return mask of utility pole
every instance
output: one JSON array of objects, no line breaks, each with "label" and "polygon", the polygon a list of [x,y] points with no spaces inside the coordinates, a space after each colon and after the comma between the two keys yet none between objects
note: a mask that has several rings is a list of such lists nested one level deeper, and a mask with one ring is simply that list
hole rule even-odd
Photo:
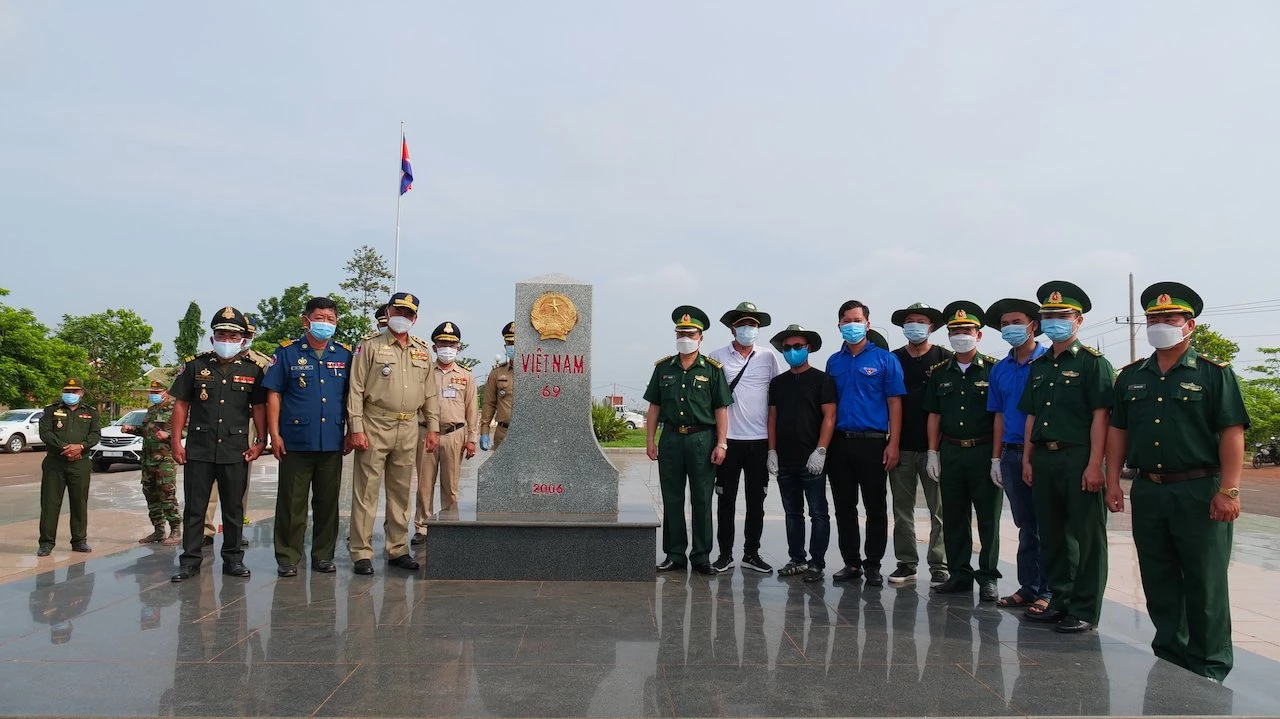
[{"label": "utility pole", "polygon": [[1137,358],[1136,351],[1136,327],[1135,304],[1134,275],[1131,271],[1128,276],[1129,288],[1129,307],[1128,316],[1130,363],[1134,362]]}]

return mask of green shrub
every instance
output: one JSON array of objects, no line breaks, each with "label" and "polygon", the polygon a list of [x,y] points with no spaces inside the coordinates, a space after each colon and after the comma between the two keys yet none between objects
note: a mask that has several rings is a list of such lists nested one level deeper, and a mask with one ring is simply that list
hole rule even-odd
[{"label": "green shrub", "polygon": [[627,429],[625,422],[618,417],[613,407],[606,403],[593,403],[591,412],[593,429],[598,442],[616,442],[626,435]]}]

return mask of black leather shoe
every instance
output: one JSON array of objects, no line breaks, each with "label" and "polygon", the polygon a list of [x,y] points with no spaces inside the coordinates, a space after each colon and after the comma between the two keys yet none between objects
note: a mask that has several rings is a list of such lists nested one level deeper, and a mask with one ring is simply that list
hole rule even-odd
[{"label": "black leather shoe", "polygon": [[1024,611],[1023,615],[1026,620],[1036,622],[1057,624],[1067,616],[1066,612],[1046,610],[1038,614],[1029,611]]},{"label": "black leather shoe", "polygon": [[247,547],[251,544],[247,538],[242,538],[240,541],[240,546],[243,547]]},{"label": "black leather shoe", "polygon": [[995,582],[988,581],[980,583],[979,590],[979,595],[980,601],[987,602],[996,602],[999,598],[999,594],[997,586]]},{"label": "black leather shoe", "polygon": [[243,563],[237,562],[235,563],[224,563],[222,569],[222,574],[229,576],[245,578],[249,577],[251,572]]},{"label": "black leather shoe", "polygon": [[832,575],[833,582],[845,582],[854,580],[862,576],[862,568],[846,566]]},{"label": "black leather shoe", "polygon": [[171,576],[171,582],[182,582],[195,576],[200,573],[200,566],[194,566],[182,565],[175,574]]},{"label": "black leather shoe", "polygon": [[959,577],[958,574],[953,574],[950,579],[931,590],[940,594],[948,594],[971,593],[973,590],[973,583],[971,579]]},{"label": "black leather shoe", "polygon": [[355,561],[353,569],[354,573],[358,575],[374,575],[374,570],[371,559],[362,559]]},{"label": "black leather shoe", "polygon": [[426,540],[426,535],[420,532],[416,532],[410,541],[410,546],[420,546],[425,544]]},{"label": "black leather shoe", "polygon": [[684,565],[676,563],[675,561],[668,559],[659,564],[655,568],[657,572],[663,572],[680,571],[684,569]]},{"label": "black leather shoe", "polygon": [[1096,624],[1090,623],[1073,615],[1067,615],[1060,620],[1054,628],[1056,632],[1065,633],[1080,633],[1092,630],[1096,628]]},{"label": "black leather shoe", "polygon": [[420,564],[409,555],[402,555],[388,560],[388,565],[408,570],[415,571],[420,568]]},{"label": "black leather shoe", "polygon": [[867,586],[878,587],[883,586],[884,582],[883,576],[878,568],[865,568],[864,571],[865,581]]},{"label": "black leather shoe", "polygon": [[87,541],[81,540],[81,541],[72,543],[72,552],[89,553],[93,551]]},{"label": "black leather shoe", "polygon": [[322,560],[313,560],[311,567],[312,571],[323,573],[333,573],[337,571],[333,561],[321,559]]},{"label": "black leather shoe", "polygon": [[717,575],[720,572],[708,562],[705,562],[694,565],[693,568],[696,573],[709,576]]},{"label": "black leather shoe", "polygon": [[298,573],[296,566],[278,566],[277,573],[278,577],[296,577]]},{"label": "black leather shoe", "polygon": [[40,544],[37,549],[36,556],[41,557],[49,556],[52,552],[53,546],[52,544]]}]

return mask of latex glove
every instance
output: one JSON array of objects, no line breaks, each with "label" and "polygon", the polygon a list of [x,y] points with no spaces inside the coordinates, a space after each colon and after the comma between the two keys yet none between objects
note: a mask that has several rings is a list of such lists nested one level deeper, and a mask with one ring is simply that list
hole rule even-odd
[{"label": "latex glove", "polygon": [[479,443],[481,451],[488,451],[492,448],[492,444],[491,440],[490,435],[484,434],[480,436]]},{"label": "latex glove", "polygon": [[776,476],[779,472],[779,464],[777,450],[768,450],[766,464],[767,472],[772,475]]},{"label": "latex glove", "polygon": [[1003,479],[1001,469],[1001,461],[998,457],[991,460],[991,481],[998,487],[1003,488]]},{"label": "latex glove", "polygon": [[941,469],[939,452],[936,450],[927,450],[926,469],[926,475],[935,482],[939,481]]},{"label": "latex glove", "polygon": [[819,449],[815,449],[808,458],[806,465],[806,469],[810,475],[820,475],[825,465],[825,453]]}]

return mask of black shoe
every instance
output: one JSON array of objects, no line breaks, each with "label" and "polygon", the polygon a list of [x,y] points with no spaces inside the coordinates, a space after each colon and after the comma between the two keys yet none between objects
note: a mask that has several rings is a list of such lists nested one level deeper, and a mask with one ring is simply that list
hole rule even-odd
[{"label": "black shoe", "polygon": [[726,572],[734,566],[734,561],[731,555],[720,555],[711,566],[718,572]]},{"label": "black shoe", "polygon": [[81,540],[81,541],[72,543],[72,551],[83,553],[91,553],[92,549],[87,541]]},{"label": "black shoe", "polygon": [[768,574],[773,572],[773,567],[760,558],[758,554],[750,554],[744,556],[741,562],[742,567],[758,572]]},{"label": "black shoe", "polygon": [[997,586],[994,581],[982,581],[979,586],[979,595],[980,601],[987,602],[996,602],[999,598],[999,594]]},{"label": "black shoe", "polygon": [[1080,633],[1092,630],[1096,628],[1096,624],[1090,623],[1073,615],[1066,615],[1054,627],[1055,631],[1062,633]]},{"label": "black shoe", "polygon": [[916,581],[917,575],[917,568],[903,563],[899,563],[894,571],[888,577],[889,584],[899,585]]},{"label": "black shoe", "polygon": [[948,571],[939,569],[931,572],[930,584],[931,588],[940,586],[949,580],[951,576]]},{"label": "black shoe", "polygon": [[834,583],[852,581],[862,576],[862,570],[858,567],[845,566],[844,568],[834,573],[832,577]]},{"label": "black shoe", "polygon": [[171,582],[177,583],[182,582],[195,576],[200,573],[200,567],[198,566],[181,565],[176,573],[171,576]]},{"label": "black shoe", "polygon": [[1046,610],[1037,614],[1029,609],[1022,614],[1026,620],[1036,622],[1057,624],[1067,616],[1066,611],[1058,611]]},{"label": "black shoe", "polygon": [[884,585],[884,579],[879,569],[877,568],[864,568],[865,581],[867,586],[878,587]]},{"label": "black shoe", "polygon": [[241,562],[230,563],[230,564],[224,562],[222,569],[222,574],[229,576],[245,578],[249,577],[251,573],[249,569]]},{"label": "black shoe", "polygon": [[418,562],[410,556],[406,554],[388,560],[388,565],[391,566],[413,571],[419,570],[420,566]]},{"label": "black shoe", "polygon": [[802,561],[798,562],[792,560],[778,571],[779,576],[790,576],[803,575],[809,568],[808,563]]},{"label": "black shoe", "polygon": [[240,541],[240,546],[242,547],[246,547],[250,546],[250,543],[248,539],[243,537]]},{"label": "black shoe", "polygon": [[354,573],[358,575],[374,575],[374,570],[371,559],[362,559],[355,561],[353,569]]},{"label": "black shoe", "polygon": [[694,565],[693,570],[699,574],[711,576],[719,573],[717,569],[710,563],[702,563]]},{"label": "black shoe", "polygon": [[817,567],[810,565],[804,573],[801,580],[806,583],[815,583],[822,582],[826,579],[823,567]]},{"label": "black shoe", "polygon": [[948,594],[971,593],[973,590],[973,583],[971,579],[961,577],[957,575],[953,575],[945,582],[931,590],[939,594]]},{"label": "black shoe", "polygon": [[36,556],[41,557],[49,556],[51,553],[54,545],[50,544],[40,544],[37,549]]},{"label": "black shoe", "polygon": [[298,572],[296,566],[286,565],[278,566],[277,573],[278,577],[296,577]]},{"label": "black shoe", "polygon": [[319,559],[321,560],[312,560],[311,567],[312,571],[323,573],[332,573],[336,572],[336,568],[333,562],[329,560]]},{"label": "black shoe", "polygon": [[426,535],[420,532],[416,532],[410,541],[410,546],[420,546],[425,544],[426,540]]},{"label": "black shoe", "polygon": [[203,539],[201,546],[206,548],[214,546],[214,537],[205,535]]},{"label": "black shoe", "polygon": [[670,559],[666,559],[655,567],[656,572],[662,572],[683,571],[685,567],[681,564],[677,563]]}]

